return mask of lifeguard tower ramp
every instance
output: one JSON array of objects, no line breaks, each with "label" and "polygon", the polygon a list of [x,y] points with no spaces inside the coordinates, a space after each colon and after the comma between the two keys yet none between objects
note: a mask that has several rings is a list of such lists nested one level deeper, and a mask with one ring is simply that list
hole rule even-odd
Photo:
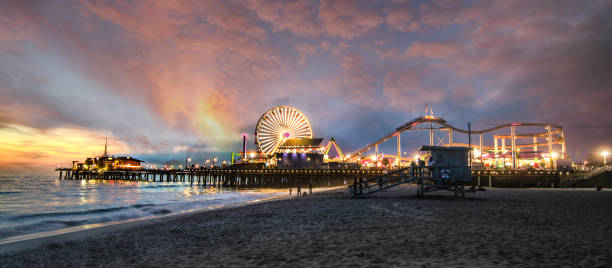
[{"label": "lifeguard tower ramp", "polygon": [[468,155],[469,149],[465,147],[422,146],[419,151],[427,151],[434,161],[431,166],[422,166],[414,165],[362,181],[355,181],[349,188],[350,192],[355,196],[361,197],[378,192],[406,183],[417,183],[417,197],[423,197],[425,193],[434,191],[443,190],[454,192],[456,197],[460,193],[463,197],[466,191],[473,192],[473,189],[466,190],[465,186],[472,182],[471,172],[468,163]]}]

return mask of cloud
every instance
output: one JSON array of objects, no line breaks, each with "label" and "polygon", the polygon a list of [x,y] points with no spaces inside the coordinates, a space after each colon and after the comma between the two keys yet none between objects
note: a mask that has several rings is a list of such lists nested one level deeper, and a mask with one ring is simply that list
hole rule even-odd
[{"label": "cloud", "polygon": [[409,58],[416,58],[421,57],[437,59],[448,59],[452,57],[462,49],[455,44],[442,43],[438,42],[423,42],[417,41],[412,43],[410,47],[405,51],[402,57]]},{"label": "cloud", "polygon": [[383,94],[386,98],[389,104],[394,107],[401,110],[406,110],[410,112],[415,113],[422,110],[423,103],[440,103],[446,96],[444,90],[435,83],[428,83],[422,78],[431,76],[431,72],[435,71],[431,68],[418,68],[414,67],[401,70],[391,70],[384,76]]},{"label": "cloud", "polygon": [[299,52],[300,58],[299,64],[304,64],[309,56],[314,55],[317,49],[317,47],[316,46],[304,43],[294,44],[295,49]]},{"label": "cloud", "polygon": [[[257,16],[262,20],[271,24],[274,32],[288,31],[297,36],[310,37],[315,37],[324,35],[349,39],[364,35],[379,26],[384,22],[384,18],[376,9],[366,5],[362,2],[351,0],[320,1],[317,6],[316,1],[307,1],[303,0],[278,2],[280,1],[253,0],[247,2],[247,6],[256,12]],[[391,18],[392,23],[400,27],[401,21],[397,14]]]},{"label": "cloud", "polygon": [[[143,7],[144,3],[99,4],[83,3],[82,11],[87,17],[113,23],[118,28],[108,37],[111,47],[95,47],[83,46],[83,51],[73,56],[75,61],[86,68],[96,70],[91,75],[107,84],[119,94],[132,98],[140,98],[172,128],[196,132],[202,140],[218,140],[228,136],[227,130],[240,127],[245,121],[236,120],[249,106],[236,106],[227,101],[245,102],[258,94],[252,88],[263,88],[283,68],[276,50],[262,43],[267,34],[254,20],[243,6],[223,1],[198,4],[184,1],[169,3],[162,1]],[[83,43],[87,43],[88,33],[76,32],[74,38]],[[222,125],[221,129],[203,131],[204,126]],[[109,50],[116,45],[127,45],[129,49]],[[92,26],[103,30],[108,25],[96,23]],[[95,55],[98,60],[92,62],[91,55]],[[135,52],[134,47],[146,48]],[[114,66],[110,70],[105,66]],[[129,73],[129,78],[122,75]]]},{"label": "cloud", "polygon": [[376,52],[379,57],[383,59],[400,59],[400,55],[401,57],[399,50],[396,48],[392,48],[394,49],[384,50],[377,50]]},{"label": "cloud", "polygon": [[331,77],[315,81],[316,85],[326,93],[336,98],[340,98],[344,101],[351,103],[354,105],[379,107],[383,102],[378,98],[374,97],[380,89],[380,82],[382,75],[379,71],[373,69],[374,65],[369,63],[357,54],[350,54],[342,57],[339,63],[342,71],[338,76]]},{"label": "cloud", "polygon": [[390,11],[385,19],[387,25],[396,30],[401,31],[416,31],[419,27],[418,22],[414,21],[413,18],[412,11],[406,8],[400,8],[398,9],[394,9]]},{"label": "cloud", "polygon": [[[612,45],[612,21],[608,15],[612,9],[612,4],[599,1],[578,4],[572,1],[541,1],[535,4],[518,1],[487,1],[468,7],[462,7],[452,16],[444,8],[435,10],[436,17],[443,17],[443,21],[427,22],[430,26],[447,27],[456,24],[462,27],[458,35],[436,50],[421,49],[414,55],[447,55],[441,58],[447,63],[446,67],[455,75],[455,80],[474,85],[471,92],[476,92],[475,99],[486,99],[490,106],[488,115],[500,113],[512,120],[525,120],[560,123],[567,126],[568,148],[582,152],[592,150],[607,138],[601,137],[589,144],[584,142],[581,137],[591,136],[589,129],[571,128],[576,125],[606,126],[612,123],[611,119],[601,116],[610,112],[604,101],[612,98],[611,77],[605,74],[612,69],[612,65],[608,59],[612,57],[608,48]],[[507,110],[503,112],[496,110],[496,106]],[[465,40],[461,44],[455,40]],[[511,103],[516,107],[507,106]]]},{"label": "cloud", "polygon": [[272,28],[274,32],[286,31],[290,31],[292,34],[300,36],[317,36],[322,34],[322,30],[321,23],[316,18],[317,7],[314,1],[288,1],[284,2],[276,1],[262,1],[257,0],[253,1],[247,1],[247,6],[256,12],[257,16],[262,20],[272,24]]}]

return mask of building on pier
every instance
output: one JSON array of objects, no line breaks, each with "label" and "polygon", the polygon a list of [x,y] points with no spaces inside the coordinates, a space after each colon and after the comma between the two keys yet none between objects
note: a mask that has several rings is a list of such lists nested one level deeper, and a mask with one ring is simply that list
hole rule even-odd
[{"label": "building on pier", "polygon": [[128,156],[122,156],[116,157],[108,155],[107,146],[107,139],[106,141],[103,155],[101,156],[87,158],[84,162],[73,161],[73,169],[82,170],[106,170],[129,169],[140,169],[143,167],[141,165],[144,161]]},{"label": "building on pier", "polygon": [[325,148],[320,146],[323,139],[321,138],[298,138],[294,139],[287,139],[278,149],[277,153],[275,153],[276,163],[277,168],[282,169],[318,169],[322,168],[324,159],[323,152]]}]

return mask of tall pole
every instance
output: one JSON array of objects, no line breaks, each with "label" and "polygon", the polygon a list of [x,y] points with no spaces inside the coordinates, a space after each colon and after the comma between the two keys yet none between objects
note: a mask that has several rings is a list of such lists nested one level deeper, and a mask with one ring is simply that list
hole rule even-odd
[{"label": "tall pole", "polygon": [[495,164],[495,168],[498,168],[498,140],[497,136],[494,135],[493,137],[494,139],[494,150]]},{"label": "tall pole", "polygon": [[516,141],[515,130],[515,126],[511,126],[511,138],[512,156],[512,167],[514,171],[516,168]]},{"label": "tall pole", "polygon": [[[468,174],[466,175],[470,176],[471,174],[472,160],[472,156],[471,137],[471,124],[472,123],[468,122],[468,156],[469,154],[468,162],[469,160],[468,167],[469,167]],[[473,179],[472,182],[472,188],[475,189],[475,185]]]},{"label": "tall pole", "polygon": [[549,162],[551,166],[550,168],[553,169],[553,160],[552,153],[553,148],[552,143],[552,129],[551,125],[548,125],[547,128],[547,138],[548,146]]},{"label": "tall pole", "polygon": [[[469,160],[468,158],[469,163],[468,163],[471,168],[472,165],[472,155],[471,138],[471,124],[472,123],[468,122],[468,149]],[[449,133],[450,135],[450,132]]]},{"label": "tall pole", "polygon": [[450,127],[448,130],[448,134],[449,146],[452,147],[453,145],[453,131]]},{"label": "tall pole", "polygon": [[433,127],[432,129],[430,125],[429,134],[430,146],[434,146],[434,134]]},{"label": "tall pole", "polygon": [[562,152],[562,156],[565,161],[566,159],[566,145],[565,141],[564,132],[563,128],[561,128],[561,138]]},{"label": "tall pole", "polygon": [[375,155],[377,162],[378,160],[378,144],[376,144],[375,147]]},{"label": "tall pole", "polygon": [[246,161],[247,157],[247,150],[246,152],[247,148],[247,138],[248,136],[245,132],[243,135],[242,133],[243,141],[243,161]]},{"label": "tall pole", "polygon": [[401,132],[398,132],[397,135],[397,156],[396,162],[397,168],[400,168],[401,166]]},{"label": "tall pole", "polygon": [[505,140],[506,139],[505,136],[503,136],[500,138],[501,142],[501,154],[503,155],[502,162],[504,170],[506,168],[505,161],[505,155],[506,151]]},{"label": "tall pole", "polygon": [[481,133],[479,136],[479,143],[480,159],[481,163],[483,163],[483,138]]}]

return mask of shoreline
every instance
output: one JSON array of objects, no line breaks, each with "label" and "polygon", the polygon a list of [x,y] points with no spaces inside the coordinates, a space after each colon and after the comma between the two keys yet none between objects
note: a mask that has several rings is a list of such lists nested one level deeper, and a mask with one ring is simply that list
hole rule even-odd
[{"label": "shoreline", "polygon": [[[154,215],[129,219],[118,221],[112,221],[100,223],[88,224],[54,230],[21,235],[8,237],[0,239],[0,254],[17,251],[49,243],[54,243],[63,242],[69,240],[85,238],[94,235],[100,235],[109,232],[118,231],[145,225],[180,219],[182,218],[214,211],[228,209],[237,208],[265,202],[295,198],[297,197],[294,192],[291,196],[287,193],[263,198],[259,198],[247,201],[219,205],[215,205],[194,209],[180,211],[162,215]],[[313,194],[323,192],[330,191],[347,187],[345,186],[335,186],[333,187],[313,188]]]}]

